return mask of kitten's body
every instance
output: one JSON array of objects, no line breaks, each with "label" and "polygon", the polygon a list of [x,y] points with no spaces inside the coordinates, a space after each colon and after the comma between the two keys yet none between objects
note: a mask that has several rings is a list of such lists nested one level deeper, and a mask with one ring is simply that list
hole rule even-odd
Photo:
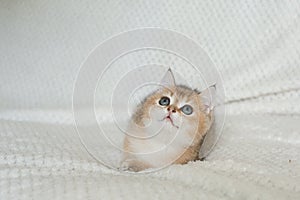
[{"label": "kitten's body", "polygon": [[[198,92],[185,86],[176,86],[172,72],[169,70],[171,81],[167,86],[149,95],[138,107],[132,118],[127,132],[131,135],[126,135],[124,142],[124,153],[121,167],[126,170],[137,171],[143,170],[149,168],[163,167],[169,164],[184,164],[190,161],[197,160],[202,140],[210,127],[212,123],[212,112],[207,112],[207,107]],[[182,110],[184,105],[193,105],[194,112],[186,116]],[[169,97],[170,105],[162,106],[157,103],[163,97]]]}]

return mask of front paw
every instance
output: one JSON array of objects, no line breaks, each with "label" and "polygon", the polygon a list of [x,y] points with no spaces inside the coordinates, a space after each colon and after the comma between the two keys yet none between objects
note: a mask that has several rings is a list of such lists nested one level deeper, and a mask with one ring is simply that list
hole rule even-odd
[{"label": "front paw", "polygon": [[120,165],[119,170],[124,171],[128,171],[130,167],[130,162],[128,160],[124,160]]},{"label": "front paw", "polygon": [[139,162],[134,161],[136,160],[131,160],[127,159],[129,160],[124,160],[121,164],[119,170],[123,171],[127,171],[136,172],[143,170],[142,166],[140,166]]}]

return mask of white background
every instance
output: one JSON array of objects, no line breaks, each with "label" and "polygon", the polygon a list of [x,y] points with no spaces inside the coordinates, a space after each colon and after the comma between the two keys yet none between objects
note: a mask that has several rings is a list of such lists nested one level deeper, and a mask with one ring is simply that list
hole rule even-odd
[{"label": "white background", "polygon": [[[43,198],[56,199],[136,198],[147,199],[173,197],[171,198],[240,199],[261,197],[263,199],[298,199],[300,195],[299,179],[300,163],[299,107],[300,93],[300,6],[299,1],[138,1],[32,1],[9,1],[1,0],[0,5],[0,143],[0,199],[39,199]],[[95,46],[109,37],[124,31],[143,27],[158,27],[174,30],[187,35],[201,44],[215,62],[223,78],[228,109],[227,122],[221,139],[214,151],[205,162],[197,162],[182,166],[173,166],[157,173],[140,176],[124,176],[103,167],[86,153],[77,137],[71,112],[73,85],[81,64]]]}]

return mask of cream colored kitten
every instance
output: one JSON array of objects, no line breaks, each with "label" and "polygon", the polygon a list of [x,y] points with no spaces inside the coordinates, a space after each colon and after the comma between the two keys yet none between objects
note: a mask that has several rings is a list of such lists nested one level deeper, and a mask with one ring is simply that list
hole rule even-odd
[{"label": "cream colored kitten", "polygon": [[138,107],[130,122],[124,142],[123,151],[124,149],[123,159],[121,165],[121,170],[140,171],[149,168],[158,168],[166,166],[169,164],[184,164],[198,159],[198,155],[203,138],[211,126],[213,119],[213,107],[211,101],[215,86],[210,87],[204,91],[200,92],[193,90],[186,86],[176,85],[172,71],[169,69],[163,79],[161,88],[148,96]]}]

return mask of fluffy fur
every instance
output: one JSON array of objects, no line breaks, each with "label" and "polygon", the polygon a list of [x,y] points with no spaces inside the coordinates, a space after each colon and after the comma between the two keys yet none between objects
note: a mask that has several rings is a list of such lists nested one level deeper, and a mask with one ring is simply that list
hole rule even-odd
[{"label": "fluffy fur", "polygon": [[[131,120],[128,129],[127,134],[124,140],[124,153],[121,165],[121,170],[139,171],[151,168],[163,167],[172,164],[184,164],[198,159],[198,155],[203,138],[209,129],[213,121],[213,114],[211,104],[206,100],[212,97],[208,97],[206,91],[201,93],[186,86],[176,85],[172,71],[169,69],[162,81],[162,88],[147,96],[143,102],[137,107],[136,111]],[[185,114],[182,108],[186,105],[191,106],[193,110],[192,114]],[[159,101],[163,98],[161,97],[167,97],[170,101],[168,105],[160,105]]]}]

